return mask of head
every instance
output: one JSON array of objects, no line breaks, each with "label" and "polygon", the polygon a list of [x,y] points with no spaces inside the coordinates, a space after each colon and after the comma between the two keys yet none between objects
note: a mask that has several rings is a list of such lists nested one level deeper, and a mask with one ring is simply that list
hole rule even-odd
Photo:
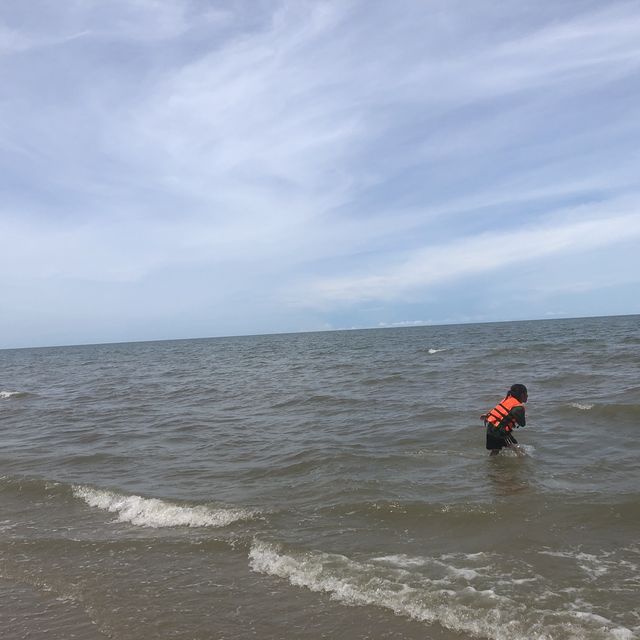
[{"label": "head", "polygon": [[507,396],[512,396],[524,404],[528,398],[528,394],[526,386],[522,384],[513,384],[509,390]]}]

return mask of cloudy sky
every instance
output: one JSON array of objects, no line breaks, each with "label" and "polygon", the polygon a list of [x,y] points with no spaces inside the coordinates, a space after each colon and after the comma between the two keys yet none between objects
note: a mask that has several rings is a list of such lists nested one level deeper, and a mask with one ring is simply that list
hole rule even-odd
[{"label": "cloudy sky", "polygon": [[0,7],[0,347],[191,337],[363,327],[640,313],[640,10],[637,2],[498,0],[314,0],[68,0],[3,0]]}]

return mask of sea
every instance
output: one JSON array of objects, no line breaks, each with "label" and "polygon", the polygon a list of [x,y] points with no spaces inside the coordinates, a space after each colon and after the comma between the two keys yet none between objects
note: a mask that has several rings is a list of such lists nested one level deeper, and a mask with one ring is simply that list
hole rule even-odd
[{"label": "sea", "polygon": [[[137,640],[354,639],[629,640],[640,636],[640,316],[611,317],[381,329],[11,350],[0,350],[0,636],[4,640]],[[507,451],[490,458],[480,415],[494,406],[514,382],[528,386],[527,425],[514,432],[526,456]]]}]

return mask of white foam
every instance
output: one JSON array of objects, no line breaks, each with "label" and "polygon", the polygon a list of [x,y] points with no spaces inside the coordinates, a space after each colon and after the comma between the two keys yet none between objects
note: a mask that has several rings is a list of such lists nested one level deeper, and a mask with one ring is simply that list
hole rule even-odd
[{"label": "white foam", "polygon": [[612,568],[612,562],[608,560],[610,553],[605,553],[599,557],[595,555],[583,552],[563,552],[542,551],[538,552],[543,555],[568,558],[574,560],[580,569],[581,569],[593,579],[596,579],[608,573]]},{"label": "white foam", "polygon": [[429,562],[429,558],[419,557],[411,557],[404,554],[393,554],[391,555],[376,557],[371,560],[374,562],[381,562],[391,564],[391,565],[405,568],[426,566]]},{"label": "white foam", "polygon": [[596,627],[606,631],[608,636],[616,640],[631,640],[634,636],[633,632],[629,629],[624,627],[618,627],[610,620],[606,617],[589,612],[577,611],[571,611],[570,614],[579,620],[584,621],[588,623],[592,622]]},{"label": "white foam", "polygon": [[468,581],[472,580],[479,577],[479,573],[473,569],[461,568],[457,568],[452,566],[448,566],[447,570],[450,574],[455,576],[460,577]]},{"label": "white foam", "polygon": [[[249,563],[252,570],[288,580],[293,585],[329,594],[332,599],[351,605],[378,606],[421,622],[436,623],[457,633],[496,640],[551,640],[557,637],[572,638],[576,640],[596,639],[631,640],[633,632],[601,616],[582,611],[553,611],[535,609],[535,599],[513,598],[501,595],[492,589],[476,589],[469,585],[456,587],[450,580],[445,586],[442,579],[433,580],[412,571],[413,568],[432,563],[446,565],[440,560],[424,557],[411,557],[400,554],[377,557],[367,562],[356,562],[345,556],[314,551],[284,553],[278,545],[255,540],[249,552]],[[405,568],[399,569],[375,563],[383,562]]]},{"label": "white foam", "polygon": [[587,411],[587,410],[591,410],[594,406],[594,404],[574,402],[569,405],[577,409]]},{"label": "white foam", "polygon": [[576,557],[579,567],[593,578],[597,578],[609,572],[610,568],[607,563],[593,554],[579,553]]},{"label": "white foam", "polygon": [[158,499],[145,498],[134,495],[125,495],[103,490],[99,490],[84,486],[74,486],[73,491],[75,496],[82,499],[90,506],[117,514],[118,521],[131,523],[135,525],[157,528],[182,526],[197,527],[223,527],[240,520],[246,520],[255,516],[255,512],[243,509],[213,508],[202,506],[183,506]]},{"label": "white foam", "polygon": [[439,349],[429,348],[428,351],[429,354],[433,354],[441,352],[446,351],[446,349]]},{"label": "white foam", "polygon": [[460,568],[441,561],[434,558],[420,556],[416,557],[408,556],[404,554],[395,554],[371,559],[374,562],[381,562],[403,568],[422,567],[430,565],[440,567],[447,575],[470,581],[479,577],[480,574],[474,569],[464,567]]},{"label": "white foam", "polygon": [[[355,562],[344,556],[315,552],[308,552],[297,556],[281,553],[275,545],[254,541],[249,555],[251,568],[255,571],[287,579],[291,584],[315,591],[329,593],[333,599],[352,605],[370,605],[382,607],[419,621],[431,623],[436,622],[451,630],[501,640],[531,639],[538,636],[532,636],[517,619],[505,620],[503,611],[511,610],[516,614],[518,607],[508,600],[487,589],[480,591],[468,586],[456,591],[449,588],[444,589],[424,582],[417,585],[403,583],[389,575],[381,575],[380,568],[375,565]],[[389,556],[386,558],[402,560],[403,556]]]},{"label": "white foam", "polygon": [[0,399],[8,399],[12,397],[22,395],[22,392],[12,391],[0,390]]},{"label": "white foam", "polygon": [[474,553],[452,553],[444,554],[440,557],[443,559],[448,559],[461,558],[474,561],[485,559],[490,556],[485,552],[476,552]]},{"label": "white foam", "polygon": [[[634,632],[629,629],[622,627],[611,629],[610,634],[614,640],[633,640],[634,637],[637,638],[637,635],[634,636]],[[635,630],[636,632],[640,631],[640,628],[636,627]]]}]

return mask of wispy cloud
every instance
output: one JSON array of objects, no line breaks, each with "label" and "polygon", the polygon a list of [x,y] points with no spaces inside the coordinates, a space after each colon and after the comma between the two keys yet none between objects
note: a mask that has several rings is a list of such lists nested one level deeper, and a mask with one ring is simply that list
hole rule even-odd
[{"label": "wispy cloud", "polygon": [[595,248],[637,240],[640,236],[640,216],[637,212],[638,201],[620,207],[631,211],[588,220],[577,219],[561,222],[554,220],[543,225],[529,226],[512,231],[484,233],[473,237],[466,237],[409,252],[402,260],[383,269],[374,267],[365,273],[318,280],[311,286],[307,285],[298,298],[298,302],[317,304],[347,303],[352,304],[365,301],[403,299],[409,294],[414,295],[430,286],[499,269],[507,271],[515,265],[547,259],[559,254],[587,252]]},{"label": "wispy cloud", "polygon": [[[295,327],[374,325],[383,317],[367,310],[378,303],[391,324],[408,317],[435,317],[423,297],[438,290],[442,317],[480,317],[483,309],[460,310],[460,281],[474,277],[477,291],[494,286],[491,275],[521,264],[543,267],[563,256],[612,255],[637,236],[640,58],[640,20],[635,3],[613,2],[604,7],[580,3],[530,4],[424,2],[236,2],[214,7],[203,0],[119,0],[109,3],[81,0],[64,6],[7,2],[0,9],[0,63],[6,94],[0,104],[0,230],[5,244],[0,265],[7,278],[22,283],[4,300],[16,324],[26,296],[52,288],[63,293],[71,327],[89,281],[97,290],[133,287],[151,310],[165,286],[179,289],[181,304],[194,308],[191,326],[229,332],[218,321],[216,304],[222,295],[234,300],[237,315],[255,319],[254,331],[290,328],[286,316],[295,317]],[[530,278],[531,314],[556,307],[551,277]],[[637,287],[629,275],[611,274],[611,286]],[[118,307],[123,317],[139,313],[127,297]],[[597,281],[596,265],[586,265],[580,282]],[[590,295],[574,287],[572,295]]]}]

